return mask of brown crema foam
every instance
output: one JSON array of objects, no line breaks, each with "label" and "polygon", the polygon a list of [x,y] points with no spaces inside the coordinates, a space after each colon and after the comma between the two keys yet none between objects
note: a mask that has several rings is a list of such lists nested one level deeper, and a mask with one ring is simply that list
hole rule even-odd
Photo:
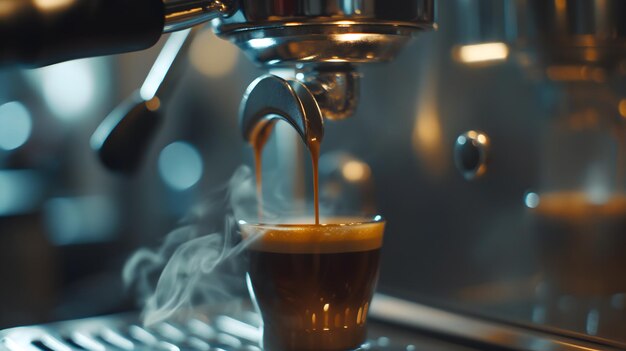
[{"label": "brown crema foam", "polygon": [[374,250],[381,247],[385,223],[384,221],[372,221],[354,218],[332,218],[323,224],[255,224],[241,223],[240,228],[244,240],[253,240],[248,249],[267,252],[280,253],[331,253],[358,252]]}]

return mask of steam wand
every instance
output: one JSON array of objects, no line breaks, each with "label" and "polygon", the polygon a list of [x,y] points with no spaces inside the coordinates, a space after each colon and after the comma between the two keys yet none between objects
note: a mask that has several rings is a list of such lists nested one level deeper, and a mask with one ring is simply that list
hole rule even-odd
[{"label": "steam wand", "polygon": [[140,89],[136,91],[109,114],[98,127],[92,135],[90,142],[92,148],[106,167],[111,170],[123,173],[132,173],[136,171],[150,143],[154,137],[163,119],[161,103],[174,91],[180,72],[185,66],[188,49],[195,36],[200,29],[197,27],[178,32],[172,33],[163,47],[154,64]]}]

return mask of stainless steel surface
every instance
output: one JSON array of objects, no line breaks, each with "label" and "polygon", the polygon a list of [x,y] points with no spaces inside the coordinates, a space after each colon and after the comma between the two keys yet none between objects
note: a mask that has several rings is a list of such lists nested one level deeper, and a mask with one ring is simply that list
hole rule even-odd
[{"label": "stainless steel surface", "polygon": [[[508,325],[527,325],[541,334],[570,335],[573,339],[622,346],[626,341],[626,290],[623,277],[625,250],[625,151],[626,102],[623,1],[459,0],[438,2],[438,31],[423,32],[415,45],[407,45],[391,65],[360,65],[360,103],[353,119],[326,124],[321,158],[333,151],[347,152],[371,170],[372,206],[386,216],[389,224],[381,259],[380,289],[421,303],[449,307]],[[187,73],[168,106],[172,115],[135,181],[121,181],[102,171],[84,149],[87,136],[107,109],[141,84],[156,52],[75,63],[34,72],[0,72],[1,102],[18,101],[32,113],[33,132],[24,147],[0,152],[2,170],[33,169],[44,178],[31,215],[2,217],[0,277],[13,283],[0,288],[1,324],[9,326],[112,312],[123,300],[116,281],[129,249],[157,242],[190,208],[225,183],[239,164],[252,162],[248,148],[244,152],[236,117],[243,90],[262,71],[226,42],[204,35],[196,41]],[[259,47],[260,61],[281,66],[271,58],[304,63],[303,76],[317,57],[300,57],[308,48],[329,49],[318,58],[328,59],[336,49],[342,59],[358,61],[374,29],[383,31],[381,38],[404,42],[416,28],[400,25],[365,26],[357,17],[342,26],[327,15],[328,27],[299,17],[293,18],[294,28],[268,27],[232,30],[233,39],[249,50]],[[459,135],[469,130],[483,130],[491,141],[489,169],[478,181],[467,182],[454,165],[454,147]],[[73,197],[105,193],[121,215],[117,223],[101,213],[73,212]],[[111,224],[111,235],[90,246],[68,247],[48,238],[49,233],[66,233],[65,242],[81,242],[90,228],[89,216]],[[270,171],[297,148],[274,135],[263,162]],[[168,162],[166,150],[173,144],[198,152],[188,163]],[[182,190],[169,184],[168,169],[198,176]],[[0,194],[5,204],[20,205],[21,199],[6,182]],[[327,28],[331,43],[307,42],[307,33],[316,35]],[[86,101],[82,114],[58,113],[76,101]],[[82,100],[80,94],[92,90],[96,99]],[[45,219],[47,211],[59,215],[50,225]],[[304,167],[297,177],[308,190]],[[302,45],[277,35],[281,34],[302,40]],[[337,199],[346,200],[341,190],[332,189]],[[331,41],[346,38],[346,47]],[[64,201],[49,201],[52,193]],[[286,181],[284,176],[263,179]],[[363,34],[363,43],[351,46]],[[372,51],[384,58],[387,51]]]},{"label": "stainless steel surface", "polygon": [[435,7],[433,0],[415,0],[391,3],[383,0],[347,1],[334,0],[330,1],[279,2],[267,1],[243,1],[237,12],[230,16],[214,23],[215,30],[221,36],[230,40],[240,47],[252,61],[264,66],[292,66],[299,64],[330,62],[379,62],[391,60],[416,32],[434,28]]},{"label": "stainless steel surface", "polygon": [[165,33],[186,29],[202,23],[204,23],[221,16],[225,16],[231,13],[236,6],[236,0],[164,0],[165,19],[164,30]]},{"label": "stainless steel surface", "polygon": [[471,340],[493,346],[507,349],[535,351],[572,351],[621,350],[622,348],[618,346],[595,344],[589,342],[522,328],[497,322],[466,316],[381,294],[377,294],[372,303],[370,311],[372,317],[381,320],[418,329],[427,330],[451,338],[459,338]]},{"label": "stainless steel surface", "polygon": [[[289,82],[293,90],[302,96],[297,97],[296,104],[301,100],[306,102],[305,110],[322,110],[322,116],[331,119],[342,119],[352,115],[356,109],[359,91],[359,76],[351,64],[390,61],[416,32],[434,27],[434,0],[415,0],[392,4],[381,0],[351,1],[297,1],[277,2],[268,0],[260,1],[204,1],[170,0],[165,2],[165,32],[181,30],[217,17],[214,28],[219,35],[230,40],[241,48],[256,63],[267,68],[281,66],[300,69],[301,80],[307,84],[310,90],[302,87],[295,82]],[[168,69],[185,40],[182,35],[173,35],[158,59],[140,91],[142,98],[146,101],[153,99],[160,84],[170,75]],[[291,116],[283,111],[270,118],[249,116],[242,112],[242,126],[246,139],[253,130],[248,124],[257,120],[267,122],[278,116],[292,124],[304,139],[308,132],[305,118],[317,118],[304,115]],[[92,140],[92,147],[99,150],[105,139],[102,135],[110,128],[99,128]],[[319,130],[321,135],[322,124],[315,122]],[[160,104],[158,97],[153,104]],[[104,163],[110,168],[111,163]]]},{"label": "stainless steel surface", "polygon": [[214,27],[217,33],[235,43],[255,62],[264,66],[293,66],[297,64],[328,62],[378,62],[391,60],[416,32],[434,28],[435,12],[434,0],[416,0],[394,3],[378,0],[331,1],[319,0],[277,2],[269,0],[256,1],[212,0],[165,0],[165,32],[175,31],[215,19]]},{"label": "stainless steel surface", "polygon": [[359,85],[360,76],[352,65],[348,64],[328,64],[324,65],[316,65],[296,74],[296,78],[304,83],[315,97],[324,117],[333,120],[338,120],[348,118],[354,114],[357,108],[358,104],[360,84]]},{"label": "stainless steel surface", "polygon": [[[51,350],[55,351],[86,350],[201,350],[256,351],[260,338],[260,318],[246,307],[237,312],[226,315],[216,312],[195,313],[192,317],[160,323],[149,327],[142,326],[135,313],[130,313],[61,322],[45,325],[19,327],[0,331],[0,350]],[[503,348],[513,350],[542,351],[611,351],[617,348],[505,325],[442,310],[384,295],[376,294],[371,307],[368,340],[359,350],[397,350],[410,351],[422,349],[460,351]]]},{"label": "stainless steel surface", "polygon": [[618,74],[626,53],[626,25],[621,17],[626,11],[626,3],[619,0],[581,0],[553,1],[513,0],[516,16],[514,26],[516,27],[514,43],[520,50],[520,62],[527,66],[538,66],[542,70],[550,67],[579,66],[600,67]]},{"label": "stainless steel surface", "polygon": [[314,97],[304,84],[294,80],[287,80],[271,75],[267,75],[258,78],[248,87],[241,102],[240,115],[240,126],[244,139],[249,141],[258,133],[268,128],[272,128],[277,119],[283,120],[290,124],[298,133],[307,146],[310,139],[315,138],[320,142],[323,136],[324,126],[322,115],[319,107]]}]

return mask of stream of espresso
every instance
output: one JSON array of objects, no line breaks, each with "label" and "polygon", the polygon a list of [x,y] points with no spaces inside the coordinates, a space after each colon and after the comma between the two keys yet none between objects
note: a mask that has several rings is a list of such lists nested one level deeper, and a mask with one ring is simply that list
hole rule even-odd
[{"label": "stream of espresso", "polygon": [[[258,214],[259,220],[262,224],[263,212],[262,175],[262,152],[273,130],[274,123],[270,123],[258,127],[252,134],[250,141],[254,154],[257,199],[258,207]],[[321,136],[313,135],[307,139],[307,146],[312,162],[314,197],[315,225],[319,224],[319,184],[318,167],[321,143]]]},{"label": "stream of espresso", "polygon": [[256,193],[258,210],[258,219],[262,223],[263,211],[262,177],[262,151],[270,136],[273,129],[273,123],[260,127],[261,129],[254,132],[250,140],[250,143],[253,149],[254,155],[255,172],[256,182]]}]

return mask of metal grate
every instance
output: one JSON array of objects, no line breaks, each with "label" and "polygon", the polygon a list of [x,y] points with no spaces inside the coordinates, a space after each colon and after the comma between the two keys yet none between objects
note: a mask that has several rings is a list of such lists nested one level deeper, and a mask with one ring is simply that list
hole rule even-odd
[{"label": "metal grate", "polygon": [[[160,323],[150,328],[143,328],[136,313],[98,317],[41,325],[14,328],[0,331],[0,351],[26,350],[31,351],[127,351],[142,350],[177,351],[259,351],[260,329],[261,319],[249,306],[236,303],[234,309],[224,305],[221,310],[209,310],[181,322]],[[368,333],[371,339],[358,350],[407,351],[472,351],[481,350],[576,351],[625,350],[621,345],[613,345],[548,333],[451,312],[377,293],[371,306]]]},{"label": "metal grate", "polygon": [[[189,350],[212,351],[260,351],[258,346],[261,335],[259,328],[260,320],[257,314],[246,312],[235,317],[218,315],[210,319],[191,319],[183,324],[170,322],[158,324],[150,328],[143,327],[139,322],[136,314],[117,315],[62,322],[46,325],[13,328],[0,332],[0,350],[59,351],[121,351],[144,350],[181,351]],[[380,337],[363,345],[362,350],[391,350],[389,338]],[[404,345],[393,349],[411,350],[410,345]]]}]

